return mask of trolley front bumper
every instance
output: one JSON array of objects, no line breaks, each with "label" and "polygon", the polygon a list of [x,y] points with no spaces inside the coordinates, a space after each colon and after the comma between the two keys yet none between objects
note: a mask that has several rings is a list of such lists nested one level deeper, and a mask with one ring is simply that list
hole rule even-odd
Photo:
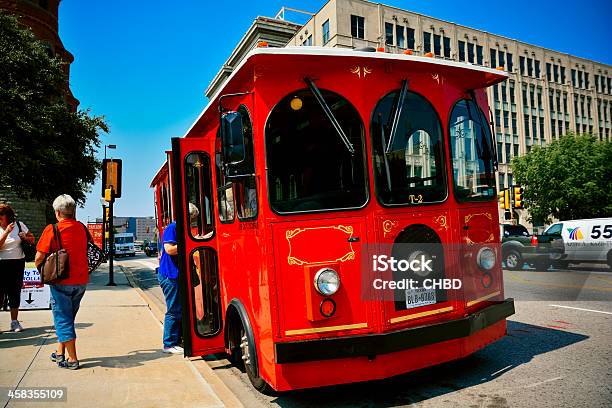
[{"label": "trolley front bumper", "polygon": [[514,300],[510,298],[487,307],[463,318],[425,326],[416,327],[388,333],[337,338],[333,338],[275,343],[276,364],[291,363],[321,360],[364,356],[371,357],[378,355],[400,351],[445,341],[467,337],[508,317],[515,313]]}]

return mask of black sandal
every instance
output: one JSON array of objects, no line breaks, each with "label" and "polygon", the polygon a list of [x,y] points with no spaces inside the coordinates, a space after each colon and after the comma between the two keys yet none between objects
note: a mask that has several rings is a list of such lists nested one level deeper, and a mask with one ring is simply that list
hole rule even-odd
[{"label": "black sandal", "polygon": [[52,352],[50,358],[52,362],[58,363],[65,360],[65,359],[64,355],[60,354],[55,353],[57,352]]}]

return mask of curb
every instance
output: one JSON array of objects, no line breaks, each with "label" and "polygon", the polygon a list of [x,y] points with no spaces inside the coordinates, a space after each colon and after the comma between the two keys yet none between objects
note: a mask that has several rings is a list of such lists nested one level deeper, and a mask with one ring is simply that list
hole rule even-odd
[{"label": "curb", "polygon": [[[208,364],[201,357],[185,358],[192,367],[210,387],[213,392],[225,407],[236,408],[245,408],[235,395],[222,381]],[[129,285],[137,291],[140,296],[146,303],[155,319],[163,326],[164,314],[154,302],[150,301],[149,296],[136,283],[130,271],[122,265],[118,265],[121,270],[128,281]]]}]

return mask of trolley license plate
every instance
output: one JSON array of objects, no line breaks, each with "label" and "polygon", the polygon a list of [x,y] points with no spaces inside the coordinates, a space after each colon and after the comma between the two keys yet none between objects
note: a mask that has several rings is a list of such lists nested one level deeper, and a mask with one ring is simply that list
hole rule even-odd
[{"label": "trolley license plate", "polygon": [[432,304],[436,304],[436,293],[435,289],[415,288],[417,289],[406,289],[406,308],[409,309]]}]

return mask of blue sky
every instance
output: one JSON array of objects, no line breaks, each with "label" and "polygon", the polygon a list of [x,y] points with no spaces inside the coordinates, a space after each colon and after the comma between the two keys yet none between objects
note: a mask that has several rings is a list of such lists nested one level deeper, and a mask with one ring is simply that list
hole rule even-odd
[{"label": "blue sky", "polygon": [[[315,12],[324,4],[325,0],[245,1],[229,1],[179,0],[171,3],[159,0],[102,1],[62,0],[60,7],[60,35],[66,48],[75,55],[75,60],[71,67],[71,86],[83,109],[91,109],[92,113],[105,116],[111,128],[111,133],[102,137],[103,144],[117,144],[117,150],[111,151],[114,157],[123,159],[123,197],[116,202],[115,214],[121,216],[145,216],[154,214],[152,192],[149,188],[149,182],[164,160],[164,151],[170,148],[170,137],[182,136],[206,104],[204,90],[257,15],[272,16],[283,6]],[[603,0],[538,2],[530,1],[410,1],[387,0],[383,3],[608,64],[612,64],[612,30],[610,26],[612,2]],[[84,208],[79,211],[81,221],[101,216],[100,182],[92,187]],[[304,17],[287,13],[287,19],[303,23]]]}]

